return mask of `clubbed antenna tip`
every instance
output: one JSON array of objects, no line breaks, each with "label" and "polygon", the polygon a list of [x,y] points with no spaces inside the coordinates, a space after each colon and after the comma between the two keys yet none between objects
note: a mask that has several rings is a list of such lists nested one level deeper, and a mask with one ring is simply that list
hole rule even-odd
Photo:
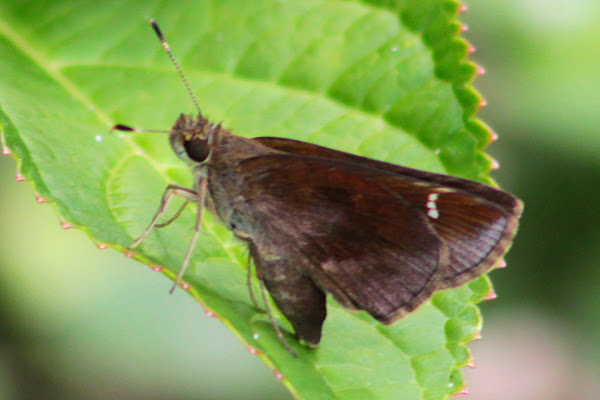
[{"label": "clubbed antenna tip", "polygon": [[200,114],[201,112],[199,104],[183,71],[179,64],[176,60],[171,51],[170,47],[157,23],[154,19],[150,19],[150,23],[161,43],[170,60],[176,69],[193,102],[196,109],[197,109]]},{"label": "clubbed antenna tip", "polygon": [[154,19],[150,19],[150,22],[156,34],[161,42],[165,42],[164,36],[158,25]]}]

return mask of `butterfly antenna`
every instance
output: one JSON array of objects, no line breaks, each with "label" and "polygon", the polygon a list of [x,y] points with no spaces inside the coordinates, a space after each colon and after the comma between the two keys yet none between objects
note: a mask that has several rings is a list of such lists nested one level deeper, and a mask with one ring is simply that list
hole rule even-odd
[{"label": "butterfly antenna", "polygon": [[197,99],[192,90],[188,80],[183,72],[182,68],[176,60],[171,51],[170,47],[157,23],[154,19],[151,19],[150,22],[165,51],[176,69],[190,96],[195,106],[199,113],[202,113]]}]

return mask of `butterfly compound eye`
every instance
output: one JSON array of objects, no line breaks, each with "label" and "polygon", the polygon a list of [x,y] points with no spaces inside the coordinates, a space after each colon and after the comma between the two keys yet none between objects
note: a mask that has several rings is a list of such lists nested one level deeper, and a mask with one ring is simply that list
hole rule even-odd
[{"label": "butterfly compound eye", "polygon": [[205,161],[208,156],[210,152],[210,148],[207,140],[204,140],[198,137],[195,137],[191,139],[184,142],[184,147],[186,152],[190,159],[197,162],[201,162]]}]

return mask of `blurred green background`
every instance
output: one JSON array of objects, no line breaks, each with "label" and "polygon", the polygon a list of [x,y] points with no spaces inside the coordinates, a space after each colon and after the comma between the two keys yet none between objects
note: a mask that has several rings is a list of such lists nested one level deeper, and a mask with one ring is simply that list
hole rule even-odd
[{"label": "blurred green background", "polygon": [[[597,399],[600,392],[600,234],[600,117],[600,0],[586,0],[545,2],[540,0],[486,0],[467,4],[469,10],[460,17],[470,28],[465,35],[476,48],[472,58],[488,71],[474,83],[489,103],[479,114],[501,137],[488,150],[502,165],[493,175],[502,187],[520,196],[526,204],[521,230],[507,260],[509,267],[491,274],[499,299],[481,304],[485,320],[482,340],[471,345],[478,368],[466,372],[472,400]],[[29,184],[14,182],[15,163],[10,157],[0,157],[0,310],[0,399],[140,398],[149,399],[287,399],[292,398],[258,357],[250,355],[217,319],[205,317],[193,299],[182,291],[169,296],[170,280],[112,250],[100,251],[81,231],[63,231],[50,205],[37,205]]]}]

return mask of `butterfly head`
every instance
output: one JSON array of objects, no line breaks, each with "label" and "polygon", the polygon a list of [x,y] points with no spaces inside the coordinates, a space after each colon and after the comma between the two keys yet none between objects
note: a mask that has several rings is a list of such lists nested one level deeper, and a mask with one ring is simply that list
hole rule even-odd
[{"label": "butterfly head", "polygon": [[217,133],[221,130],[220,124],[216,125],[211,123],[199,113],[197,117],[189,114],[181,114],[175,123],[169,135],[169,139],[172,149],[179,158],[189,164],[202,164],[208,161],[210,157],[212,148],[216,138]]}]

